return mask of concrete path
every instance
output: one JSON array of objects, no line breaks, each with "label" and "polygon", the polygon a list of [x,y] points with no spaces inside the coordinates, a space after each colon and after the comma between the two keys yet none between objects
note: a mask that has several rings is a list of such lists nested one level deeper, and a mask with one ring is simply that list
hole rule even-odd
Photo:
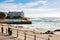
[{"label": "concrete path", "polygon": [[16,37],[10,36],[9,36],[5,34],[0,33],[0,40],[22,40]]}]

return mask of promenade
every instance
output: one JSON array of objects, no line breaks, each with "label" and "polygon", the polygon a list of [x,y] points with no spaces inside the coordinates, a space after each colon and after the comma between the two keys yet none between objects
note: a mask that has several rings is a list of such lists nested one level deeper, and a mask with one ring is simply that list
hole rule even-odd
[{"label": "promenade", "polygon": [[[21,28],[16,28],[12,26],[12,27],[7,24],[0,24],[0,40],[60,40],[60,34],[39,34],[41,33],[35,30],[28,30]],[[6,29],[9,27],[10,27],[12,31],[12,35],[10,36],[9,37],[8,33]],[[1,27],[4,27],[4,33],[2,35],[1,31]]]},{"label": "promenade", "polygon": [[0,40],[21,40],[21,39],[11,36],[6,35],[8,34],[2,33],[4,34],[0,33]]}]

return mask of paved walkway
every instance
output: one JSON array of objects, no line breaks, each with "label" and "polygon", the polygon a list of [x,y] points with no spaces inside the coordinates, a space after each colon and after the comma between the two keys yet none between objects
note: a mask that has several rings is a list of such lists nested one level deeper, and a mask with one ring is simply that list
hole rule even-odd
[{"label": "paved walkway", "polygon": [[0,40],[22,40],[16,37],[9,36],[5,34],[0,33]]}]

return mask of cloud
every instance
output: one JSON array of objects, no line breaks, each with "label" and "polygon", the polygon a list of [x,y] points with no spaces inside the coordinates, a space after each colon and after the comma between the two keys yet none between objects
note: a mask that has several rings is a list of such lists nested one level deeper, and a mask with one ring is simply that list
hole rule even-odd
[{"label": "cloud", "polygon": [[22,6],[23,8],[22,4],[18,4],[10,3],[6,4],[8,3],[0,3],[0,11],[8,11],[6,12],[11,11],[21,11]]},{"label": "cloud", "polygon": [[[56,6],[56,5],[59,5],[58,1],[53,2],[53,4],[49,3],[48,1],[45,1],[45,0],[39,0],[34,2],[29,2],[30,3],[22,4],[23,3],[15,4],[15,3],[6,3],[6,2],[13,2],[14,0],[11,0],[9,1],[7,0],[5,2],[0,3],[0,11],[20,11],[23,10],[24,12],[26,17],[60,17],[60,7],[59,8],[57,7],[57,8],[54,7],[54,8],[52,6],[54,6],[55,5]],[[37,7],[37,8],[30,8],[34,6],[37,6],[37,5],[42,6],[40,4],[43,4],[43,6],[42,7]],[[55,5],[55,4],[57,4]],[[56,3],[55,3],[56,2]]]},{"label": "cloud", "polygon": [[31,7],[39,5],[40,7],[40,4],[45,5],[47,5],[47,1],[43,1],[39,0],[40,1],[32,2],[25,4],[26,7]]},{"label": "cloud", "polygon": [[52,1],[48,1],[48,5],[45,7],[52,8],[60,8],[60,0],[50,0]]},{"label": "cloud", "polygon": [[16,5],[14,4],[9,4],[3,3],[1,4],[0,5],[0,9],[6,11],[15,10],[16,9]]},{"label": "cloud", "polygon": [[25,14],[25,16],[30,17],[60,17],[59,14],[60,16],[60,10],[59,12],[60,9],[56,8],[46,8],[48,9],[42,8],[36,8],[32,9],[26,9],[24,10]]}]

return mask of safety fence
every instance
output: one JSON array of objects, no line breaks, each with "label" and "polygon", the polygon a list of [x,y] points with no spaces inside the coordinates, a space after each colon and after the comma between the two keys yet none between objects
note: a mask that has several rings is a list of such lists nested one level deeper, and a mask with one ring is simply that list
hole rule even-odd
[{"label": "safety fence", "polygon": [[[30,31],[27,32],[22,30],[14,29],[12,27],[12,32],[13,30],[12,35],[13,36],[17,37],[23,40],[48,40],[48,38],[46,38],[42,37],[43,33],[42,35],[33,33],[34,32],[28,32]],[[37,37],[37,35],[38,35],[38,36]]]},{"label": "safety fence", "polygon": [[[50,38],[46,38],[49,36],[46,37],[42,37],[45,35],[39,33],[33,32],[35,31],[28,30],[22,29],[24,28],[19,28],[12,26],[9,25],[11,24],[6,25],[2,25],[2,23],[0,26],[5,27],[3,26],[7,26],[11,28],[12,32],[12,36],[19,38],[22,40],[50,40]],[[5,33],[9,34],[8,33],[7,30],[8,30],[6,27],[5,31],[6,29]]]}]

